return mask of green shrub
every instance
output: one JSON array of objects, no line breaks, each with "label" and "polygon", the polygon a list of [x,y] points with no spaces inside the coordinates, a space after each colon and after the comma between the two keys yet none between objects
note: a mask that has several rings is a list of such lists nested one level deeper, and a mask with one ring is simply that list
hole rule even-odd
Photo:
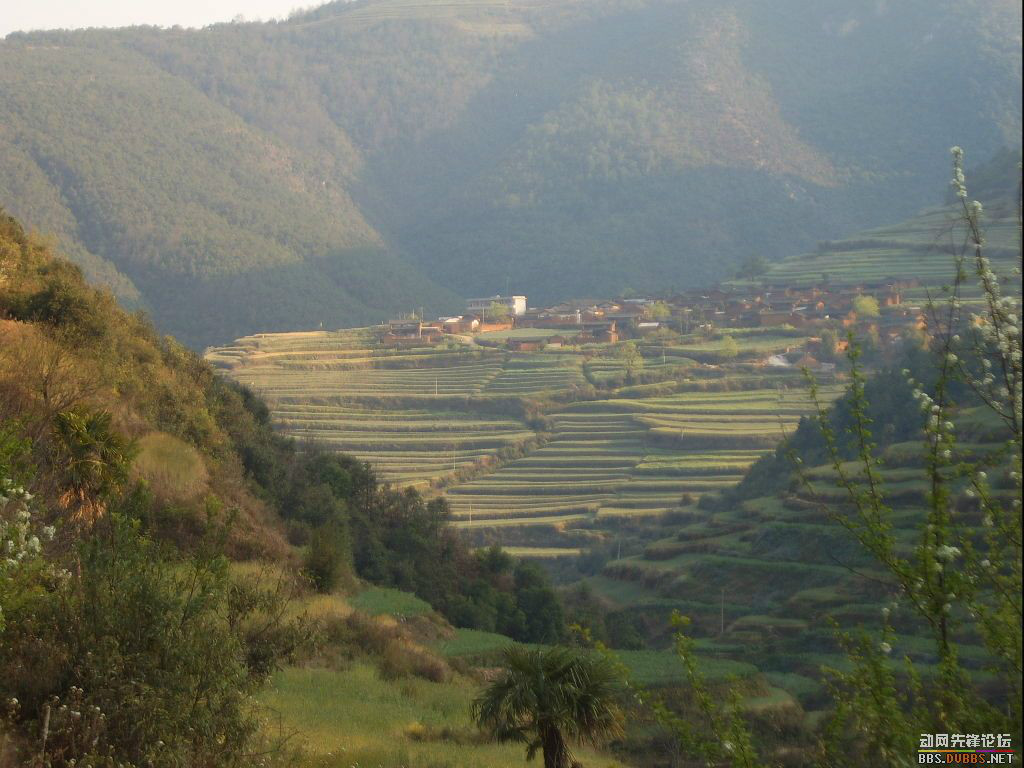
[{"label": "green shrub", "polygon": [[[299,636],[272,617],[281,615],[267,595],[259,599],[231,588],[226,562],[212,541],[204,553],[183,560],[139,531],[136,515],[149,499],[137,492],[111,512],[82,544],[63,577],[41,576],[13,607],[0,640],[0,697],[21,703],[12,726],[20,735],[41,733],[43,721],[49,722],[50,744],[44,748],[46,764],[57,768],[90,757],[100,766],[102,758],[133,766],[248,766],[259,736],[259,720],[249,698]],[[33,740],[33,753],[41,747]]]},{"label": "green shrub", "polygon": [[319,592],[326,593],[335,589],[346,576],[350,576],[350,564],[351,560],[349,538],[346,526],[338,520],[333,520],[315,529],[311,535],[305,565],[305,569],[313,585]]},{"label": "green shrub", "polygon": [[384,680],[393,680],[413,676],[438,683],[445,682],[451,677],[451,670],[443,660],[427,651],[411,646],[399,639],[391,639],[378,660],[378,672]]}]

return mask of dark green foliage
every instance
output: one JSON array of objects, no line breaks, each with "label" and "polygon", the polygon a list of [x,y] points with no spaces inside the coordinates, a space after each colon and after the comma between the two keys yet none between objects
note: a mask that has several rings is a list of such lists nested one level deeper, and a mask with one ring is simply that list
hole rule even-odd
[{"label": "dark green foliage", "polygon": [[739,279],[753,279],[765,273],[768,268],[768,263],[760,256],[752,256],[743,261],[735,273],[735,277]]},{"label": "dark green foliage", "polygon": [[608,639],[607,643],[610,648],[628,650],[642,650],[646,645],[642,623],[638,617],[627,611],[610,612],[605,619],[605,623]]},{"label": "dark green foliage", "polygon": [[525,617],[525,630],[521,634],[522,638],[541,642],[554,643],[561,639],[563,623],[563,617],[561,607],[549,585],[543,571],[535,564],[524,562],[517,566],[514,576],[516,599],[518,609]]},{"label": "dark green foliage", "polygon": [[517,562],[495,546],[479,554],[468,564],[468,587],[464,595],[458,596],[451,602],[450,617],[454,624],[502,634],[522,642],[557,643],[565,639],[565,622],[561,603],[552,588],[547,574],[533,563]]},{"label": "dark green foliage", "polygon": [[326,593],[334,590],[348,571],[351,558],[348,533],[341,518],[335,518],[315,529],[311,534],[305,564],[305,570],[314,586],[318,591]]},{"label": "dark green foliage", "polygon": [[646,648],[646,643],[643,624],[638,615],[628,610],[611,610],[594,593],[592,588],[584,581],[563,597],[568,624],[572,627],[578,627],[586,632],[589,639],[610,648],[625,650],[640,650]]},{"label": "dark green foliage", "polygon": [[76,341],[97,342],[102,340],[105,330],[102,317],[98,316],[93,303],[82,289],[82,280],[79,270],[68,263],[56,263],[45,273],[44,284],[38,291],[25,297],[9,310],[13,318],[26,322],[39,322],[61,329],[68,329],[76,337]]}]

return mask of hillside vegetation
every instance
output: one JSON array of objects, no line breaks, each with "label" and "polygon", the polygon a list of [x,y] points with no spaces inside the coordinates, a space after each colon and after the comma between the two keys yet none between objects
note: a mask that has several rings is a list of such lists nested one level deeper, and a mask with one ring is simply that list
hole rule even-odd
[{"label": "hillside vegetation", "polygon": [[[37,752],[61,768],[87,758],[97,765],[249,766],[254,750],[265,751],[265,765],[294,764],[286,739],[267,725],[267,710],[254,699],[283,665],[296,664],[342,672],[346,657],[377,665],[385,681],[413,676],[448,684],[453,674],[439,652],[422,645],[454,636],[456,626],[503,634],[503,642],[557,643],[567,635],[561,605],[542,571],[495,550],[473,553],[448,525],[445,503],[382,486],[368,467],[349,456],[302,450],[272,431],[266,406],[248,391],[221,378],[194,353],[155,332],[143,315],[124,312],[109,292],[87,286],[80,272],[0,211],[0,548],[0,699],[0,766]],[[377,624],[384,615],[430,616],[422,637]],[[465,666],[461,686],[429,694],[465,703],[476,680]],[[472,743],[485,741],[454,708]],[[470,749],[463,765],[478,764]],[[350,606],[339,593],[354,594]]]},{"label": "hillside vegetation", "polygon": [[750,0],[602,0],[588,3],[369,0],[327,5],[281,22],[222,24],[199,30],[145,28],[14,34],[0,43],[0,201],[34,229],[51,233],[90,276],[151,313],[157,325],[196,347],[260,331],[366,324],[400,309],[458,310],[456,295],[489,295],[508,281],[539,304],[565,296],[708,284],[754,254],[771,259],[811,248],[820,239],[911,214],[931,201],[941,180],[932,161],[956,139],[980,161],[1016,140],[1020,130],[1020,7],[1004,0],[827,3],[792,0],[768,5]]}]

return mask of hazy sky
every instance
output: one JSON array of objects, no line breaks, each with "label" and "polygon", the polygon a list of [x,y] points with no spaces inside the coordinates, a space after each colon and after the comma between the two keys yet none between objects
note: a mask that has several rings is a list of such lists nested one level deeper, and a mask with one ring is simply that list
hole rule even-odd
[{"label": "hazy sky", "polygon": [[250,20],[286,17],[293,9],[323,4],[314,0],[0,0],[0,38],[15,30],[120,26],[137,24],[176,25],[199,27],[222,21],[228,21],[240,14]]}]

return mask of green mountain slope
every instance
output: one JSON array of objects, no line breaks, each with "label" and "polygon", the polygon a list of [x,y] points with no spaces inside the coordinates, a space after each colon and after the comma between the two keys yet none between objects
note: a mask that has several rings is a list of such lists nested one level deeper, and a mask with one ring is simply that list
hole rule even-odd
[{"label": "green mountain slope", "polygon": [[[0,137],[6,160],[5,187],[15,213],[73,243],[93,278],[113,274],[112,286],[126,299],[136,298],[136,289],[161,325],[178,331],[190,342],[202,342],[231,328],[240,330],[385,317],[389,305],[443,300],[447,294],[389,251],[344,190],[321,179],[308,159],[267,136],[193,88],[186,80],[169,75],[132,50],[98,43],[96,48],[54,45],[25,56],[6,47],[2,90],[6,119]],[[14,79],[31,89],[13,88]]]},{"label": "green mountain slope", "polygon": [[[958,202],[952,205],[932,207],[895,224],[864,230],[848,238],[820,242],[814,251],[787,257],[773,264],[758,280],[766,284],[789,286],[817,284],[826,281],[836,284],[854,284],[884,281],[891,278],[906,281],[919,281],[920,287],[910,289],[909,298],[925,299],[928,289],[951,284],[954,274],[954,254],[964,252],[964,233],[957,219],[961,210]],[[984,221],[987,253],[1001,273],[1008,275],[1019,260],[1020,227],[1018,215],[1019,188],[1013,185],[1014,174],[1008,172],[1019,164],[1019,154],[1003,152],[971,176],[971,192],[984,200]],[[968,285],[964,289],[969,295],[976,292],[974,286]]]},{"label": "green mountain slope", "polygon": [[590,3],[373,0],[331,4],[278,23],[217,25],[201,30],[139,28],[10,36],[0,44],[0,199],[34,227],[57,233],[84,268],[150,309],[159,324],[198,345],[262,330],[369,321],[402,308],[458,309],[455,294],[491,293],[508,283],[542,303],[565,295],[708,283],[754,253],[773,259],[809,247],[820,238],[909,215],[930,202],[944,175],[943,152],[957,142],[979,161],[1015,139],[1020,130],[1020,7],[1000,0],[889,3],[727,0],[599,0]]}]

